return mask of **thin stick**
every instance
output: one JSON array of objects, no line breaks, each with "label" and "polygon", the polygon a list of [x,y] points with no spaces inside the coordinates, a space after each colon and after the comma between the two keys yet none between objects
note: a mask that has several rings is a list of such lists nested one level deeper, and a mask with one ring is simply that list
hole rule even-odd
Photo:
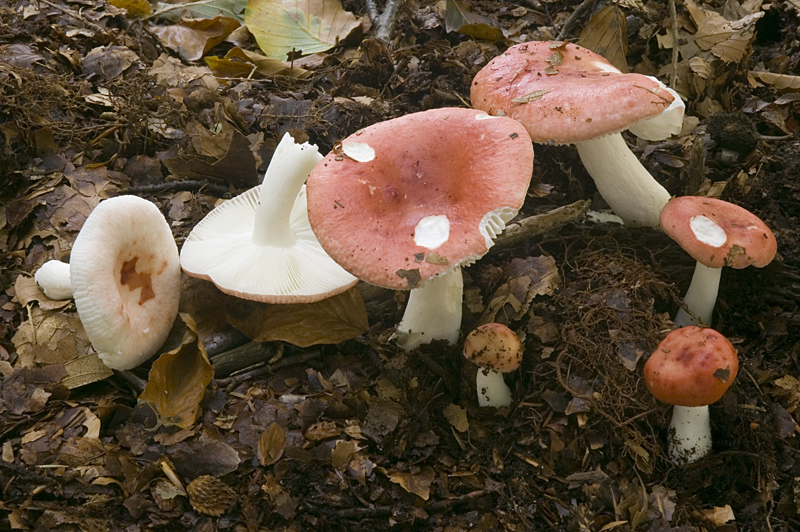
[{"label": "thin stick", "polygon": [[670,0],[669,4],[670,6],[671,26],[671,30],[673,39],[671,71],[670,76],[670,88],[675,89],[677,81],[678,50],[678,28],[676,7],[675,0]]},{"label": "thin stick", "polygon": [[583,0],[583,2],[577,7],[564,24],[558,35],[557,40],[560,41],[566,39],[569,33],[581,17],[594,6],[596,0]]}]

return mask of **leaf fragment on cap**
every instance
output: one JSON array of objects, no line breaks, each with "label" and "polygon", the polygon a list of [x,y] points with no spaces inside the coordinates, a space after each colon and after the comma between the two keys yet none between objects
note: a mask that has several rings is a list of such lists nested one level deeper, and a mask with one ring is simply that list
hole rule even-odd
[{"label": "leaf fragment on cap", "polygon": [[511,101],[514,103],[521,104],[530,103],[538,100],[548,93],[552,90],[538,90],[520,97],[514,98]]}]

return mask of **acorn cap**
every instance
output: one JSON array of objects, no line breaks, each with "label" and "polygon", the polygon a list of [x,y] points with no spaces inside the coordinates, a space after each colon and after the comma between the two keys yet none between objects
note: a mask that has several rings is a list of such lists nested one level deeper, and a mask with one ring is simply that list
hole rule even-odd
[{"label": "acorn cap", "polygon": [[738,371],[738,359],[735,348],[723,335],[713,329],[689,326],[674,330],[662,341],[644,365],[644,375],[645,383],[652,394],[659,400],[665,403],[687,407],[706,406],[719,400],[734,380]]},{"label": "acorn cap", "polygon": [[508,372],[516,370],[521,363],[523,352],[519,337],[505,325],[498,323],[490,323],[479,326],[468,335],[464,344],[463,355],[472,362],[481,367],[500,372]]},{"label": "acorn cap", "polygon": [[[626,74],[621,72],[603,57],[585,48],[569,43],[546,41],[538,41],[514,45],[501,55],[494,58],[475,76],[471,86],[471,103],[475,108],[484,110],[493,115],[511,117],[525,124],[533,141],[539,143],[571,144],[621,131],[641,121],[659,115],[673,103],[675,96],[654,78],[638,74]],[[682,109],[678,120],[682,121]]]},{"label": "acorn cap", "polygon": [[72,248],[70,260],[70,276],[76,308],[88,337],[101,360],[112,369],[131,369],[153,356],[166,340],[178,311],[181,272],[177,248],[170,229],[160,210],[151,202],[135,196],[120,196],[100,202],[86,220]]},{"label": "acorn cap", "polygon": [[476,260],[486,253],[497,235],[522,206],[532,174],[533,150],[531,141],[523,126],[509,118],[492,118],[482,111],[460,108],[440,108],[407,115],[372,125],[346,138],[313,169],[307,181],[308,216],[317,238],[331,257],[348,271],[367,282],[393,289],[408,289],[425,280]]},{"label": "acorn cap", "polygon": [[670,199],[660,214],[661,225],[665,232],[696,260],[708,267],[717,268],[728,266],[738,269],[750,266],[763,267],[770,263],[776,254],[777,242],[772,232],[761,219],[740,206],[719,199],[695,196],[683,196]]}]

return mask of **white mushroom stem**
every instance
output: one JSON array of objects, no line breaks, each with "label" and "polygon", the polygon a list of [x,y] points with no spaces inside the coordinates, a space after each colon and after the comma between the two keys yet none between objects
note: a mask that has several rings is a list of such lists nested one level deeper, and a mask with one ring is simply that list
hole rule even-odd
[{"label": "white mushroom stem", "polygon": [[668,447],[670,457],[674,463],[681,465],[693,462],[701,458],[710,452],[712,445],[709,410],[708,406],[692,407],[685,407],[675,405],[669,430]]},{"label": "white mushroom stem", "polygon": [[256,210],[252,242],[258,246],[289,247],[295,243],[296,239],[291,227],[290,218],[295,201],[312,169],[323,157],[318,151],[317,147],[308,143],[296,144],[287,132],[278,145],[261,184],[259,204]]},{"label": "white mushroom stem", "polygon": [[435,340],[445,340],[452,344],[457,342],[459,335],[462,315],[463,281],[461,268],[457,266],[445,274],[430,279],[419,287],[411,290],[403,318],[397,327],[398,335],[398,345],[407,352]]},{"label": "white mushroom stem", "polygon": [[685,305],[691,314],[682,308],[678,311],[674,321],[677,328],[693,325],[711,324],[715,303],[717,298],[722,268],[710,268],[697,261],[691,283],[684,298]]},{"label": "white mushroom stem", "polygon": [[73,292],[71,284],[70,272],[70,268],[69,264],[58,260],[51,260],[44,263],[37,271],[34,276],[35,281],[49,298],[55,300],[65,300],[73,298]]},{"label": "white mushroom stem", "polygon": [[628,147],[621,134],[617,133],[575,144],[581,159],[588,172],[593,179],[600,193],[615,213],[628,225],[635,226],[658,227],[661,210],[670,198],[669,192],[654,179]]},{"label": "white mushroom stem", "polygon": [[512,401],[511,391],[506,384],[503,377],[503,373],[493,370],[485,368],[479,368],[477,372],[476,383],[478,401],[479,407],[506,407],[511,405]]}]

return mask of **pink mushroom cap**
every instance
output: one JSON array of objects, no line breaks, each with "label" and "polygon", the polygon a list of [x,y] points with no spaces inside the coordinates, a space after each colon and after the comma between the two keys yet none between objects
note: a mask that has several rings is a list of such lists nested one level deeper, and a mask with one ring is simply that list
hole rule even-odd
[{"label": "pink mushroom cap", "polygon": [[307,181],[307,193],[309,221],[321,245],[333,259],[352,274],[369,283],[396,289],[414,288],[417,283],[478,259],[487,252],[495,236],[523,204],[533,168],[533,147],[525,128],[512,119],[491,117],[482,111],[460,108],[441,108],[411,114],[372,125],[346,138],[313,169]]},{"label": "pink mushroom cap", "polygon": [[761,219],[742,207],[722,200],[696,196],[682,196],[670,200],[661,212],[660,219],[661,225],[665,232],[696,260],[708,267],[717,268],[728,266],[739,269],[749,266],[763,267],[771,262],[777,252],[777,242],[772,232]]},{"label": "pink mushroom cap", "polygon": [[738,373],[738,359],[735,348],[722,334],[712,329],[695,326],[690,326],[677,329],[668,334],[646,362],[644,369],[645,384],[653,395],[660,401],[670,404],[688,407],[706,406],[719,400],[732,383]]},{"label": "pink mushroom cap", "polygon": [[643,75],[622,73],[603,57],[589,50],[570,43],[542,41],[524,43],[513,46],[501,55],[494,58],[475,76],[471,88],[471,103],[475,108],[484,110],[493,115],[507,116],[525,124],[533,141],[539,143],[571,144],[621,131],[640,121],[661,114],[675,98],[654,79]]}]

